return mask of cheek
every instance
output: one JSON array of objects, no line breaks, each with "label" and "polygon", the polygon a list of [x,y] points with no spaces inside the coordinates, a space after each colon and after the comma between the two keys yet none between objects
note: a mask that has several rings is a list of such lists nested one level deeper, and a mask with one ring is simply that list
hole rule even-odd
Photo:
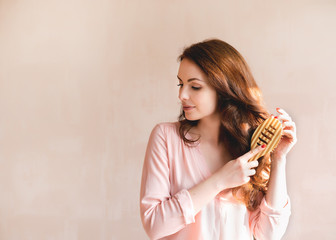
[{"label": "cheek", "polygon": [[212,93],[208,95],[210,96],[209,99],[209,105],[211,105],[211,107],[215,109],[217,106],[217,96],[216,92],[210,92]]},{"label": "cheek", "polygon": [[217,106],[217,96],[211,92],[209,93],[204,95],[200,98],[199,99],[199,103],[203,106],[204,110],[206,110],[210,112],[214,112],[216,110]]},{"label": "cheek", "polygon": [[217,98],[215,95],[212,99],[212,108],[214,112],[217,108]]}]

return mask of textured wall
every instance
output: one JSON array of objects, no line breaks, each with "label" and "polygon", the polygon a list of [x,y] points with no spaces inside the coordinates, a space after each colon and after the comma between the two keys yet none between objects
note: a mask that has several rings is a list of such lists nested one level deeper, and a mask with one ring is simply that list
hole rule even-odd
[{"label": "textured wall", "polygon": [[336,32],[336,2],[332,0],[239,1],[169,1],[147,0],[140,1],[102,0],[91,1],[85,0],[0,0],[0,240],[64,240],[147,239],[140,223],[138,201],[142,162],[149,134],[155,123],[176,120],[179,110],[177,95],[176,76],[178,65],[176,58],[185,45],[212,37],[221,38],[236,47],[247,60],[264,94],[266,103],[272,113],[277,106],[286,109],[297,123],[299,140],[288,160],[288,180],[293,209],[290,224],[284,239],[333,239],[336,233],[336,214],[330,214],[336,201],[336,189],[332,186],[336,182],[334,145],[336,141],[334,118],[336,118],[335,102]]}]

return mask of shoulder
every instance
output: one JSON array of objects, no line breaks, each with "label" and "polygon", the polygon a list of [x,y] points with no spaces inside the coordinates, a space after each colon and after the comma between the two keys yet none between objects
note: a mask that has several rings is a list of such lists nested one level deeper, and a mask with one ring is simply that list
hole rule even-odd
[{"label": "shoulder", "polygon": [[178,131],[180,124],[179,122],[161,122],[163,123],[158,123],[154,128],[154,129],[157,128],[164,132],[174,132]]},{"label": "shoulder", "polygon": [[160,136],[166,140],[173,139],[179,139],[179,129],[180,123],[178,122],[163,122],[155,125],[152,131],[151,135],[154,136]]}]

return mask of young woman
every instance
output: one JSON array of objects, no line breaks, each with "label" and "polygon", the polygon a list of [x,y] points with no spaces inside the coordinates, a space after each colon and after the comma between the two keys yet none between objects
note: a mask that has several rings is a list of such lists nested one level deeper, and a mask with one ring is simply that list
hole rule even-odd
[{"label": "young woman", "polygon": [[[141,217],[144,228],[151,239],[214,240],[266,239],[280,239],[286,230],[290,214],[290,204],[286,186],[286,155],[296,142],[296,129],[295,124],[284,110],[277,108],[278,118],[283,124],[283,136],[278,146],[271,156],[266,156],[255,161],[247,162],[252,157],[263,149],[265,145],[250,150],[250,140],[253,132],[260,123],[269,116],[262,104],[260,91],[245,61],[236,49],[221,40],[213,39],[191,45],[180,55],[180,66],[178,71],[179,93],[182,109],[178,122],[156,124],[149,139],[143,167],[140,198]],[[270,169],[265,185],[251,184],[252,188],[247,190],[240,187],[253,179],[255,183],[264,178],[261,174]]]}]

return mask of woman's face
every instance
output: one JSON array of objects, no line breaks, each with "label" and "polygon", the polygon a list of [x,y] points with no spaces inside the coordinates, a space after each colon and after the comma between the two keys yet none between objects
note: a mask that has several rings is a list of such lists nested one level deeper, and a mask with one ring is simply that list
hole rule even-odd
[{"label": "woman's face", "polygon": [[185,58],[181,61],[178,73],[179,87],[179,98],[183,107],[186,119],[191,120],[200,120],[208,117],[212,117],[216,113],[217,101],[217,95],[215,89],[211,87],[208,83],[207,77],[203,71],[192,61]]}]

